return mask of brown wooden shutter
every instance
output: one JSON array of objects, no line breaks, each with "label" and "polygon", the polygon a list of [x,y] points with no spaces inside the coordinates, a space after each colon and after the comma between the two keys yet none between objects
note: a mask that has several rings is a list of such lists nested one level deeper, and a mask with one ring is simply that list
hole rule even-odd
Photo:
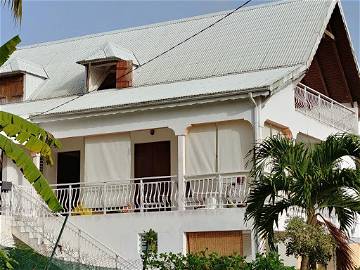
[{"label": "brown wooden shutter", "polygon": [[24,75],[23,74],[19,74],[17,75],[2,77],[0,79],[0,98],[9,102],[14,101],[18,101],[22,99],[23,93],[23,85],[24,87],[23,79]]},{"label": "brown wooden shutter", "polygon": [[116,65],[116,88],[120,89],[123,88],[131,87],[132,86],[133,76],[133,70],[132,72],[133,66],[132,61],[120,60],[119,60]]},{"label": "brown wooden shutter", "polygon": [[242,231],[213,231],[211,232],[193,232],[187,233],[188,249],[188,253],[194,253],[203,251],[207,250],[207,254],[214,252],[224,256],[229,255],[235,255],[233,254],[243,255],[243,242]]}]

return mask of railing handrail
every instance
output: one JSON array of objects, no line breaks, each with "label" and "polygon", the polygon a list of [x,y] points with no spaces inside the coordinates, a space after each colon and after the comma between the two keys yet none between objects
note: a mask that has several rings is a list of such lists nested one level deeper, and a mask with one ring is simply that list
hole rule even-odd
[{"label": "railing handrail", "polygon": [[335,104],[347,110],[352,113],[356,114],[356,113],[353,109],[346,106],[331,98],[317,91],[312,88],[301,83],[298,83],[297,87],[298,87],[304,90],[319,96],[326,100]]},{"label": "railing handrail", "polygon": [[[97,239],[92,236],[87,232],[81,228],[80,228],[69,220],[68,219],[66,226],[69,229],[76,233],[81,231],[80,235],[83,239],[85,235],[87,237],[92,240],[91,241],[95,242],[94,246],[98,247],[100,249],[99,245],[104,249],[111,253],[117,259],[130,266],[132,266],[133,265],[124,258],[118,254],[111,248]],[[21,189],[22,194],[26,194],[29,198],[31,200],[35,203],[37,204],[51,216],[60,218],[63,222],[65,218],[64,216],[63,216],[59,213],[52,212],[45,203],[39,198],[28,192],[28,190],[24,188],[20,185],[13,184],[14,187],[19,189],[20,191]]]},{"label": "railing handrail", "polygon": [[230,172],[219,172],[213,173],[201,174],[185,175],[184,178],[187,179],[192,179],[206,177],[226,176],[248,176],[250,172],[250,170],[244,170],[246,171]]},{"label": "railing handrail", "polygon": [[[115,184],[124,185],[133,184],[134,181],[149,180],[155,179],[153,180],[167,179],[171,178],[172,179],[177,178],[177,175],[171,175],[169,176],[160,176],[150,177],[136,178],[132,178],[121,180],[107,181],[91,182],[85,181],[69,183],[55,184],[50,184],[50,187],[55,188],[53,187],[58,187],[67,186],[65,187],[72,186],[85,186],[83,185],[90,186],[97,186],[109,184]],[[175,180],[170,180],[167,182],[173,181]]]}]

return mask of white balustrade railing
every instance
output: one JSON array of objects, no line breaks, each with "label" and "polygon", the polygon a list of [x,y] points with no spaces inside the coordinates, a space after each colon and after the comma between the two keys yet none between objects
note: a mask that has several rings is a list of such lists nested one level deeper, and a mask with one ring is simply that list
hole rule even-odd
[{"label": "white balustrade railing", "polygon": [[[13,185],[11,191],[3,192],[1,206],[2,214],[11,216],[15,227],[20,226],[26,227],[26,231],[37,237],[39,241],[36,247],[32,246],[36,251],[45,256],[49,256],[51,253],[65,218],[64,216],[51,212],[47,206],[42,202],[38,196],[34,196],[34,193],[29,193],[27,188],[21,186]],[[90,269],[111,269],[134,270],[141,269],[120,256],[115,252],[69,221],[67,221],[55,255],[55,263],[63,261],[76,263],[85,266]]]},{"label": "white balustrade railing", "polygon": [[162,177],[155,177],[132,179],[126,182],[112,182],[92,183],[84,182],[72,184],[60,184],[52,186],[58,199],[64,208],[64,213],[77,214],[83,215],[95,213],[124,213],[138,211],[164,211],[171,210],[177,207],[177,201],[178,193],[176,176],[166,176]]},{"label": "white balustrade railing", "polygon": [[188,209],[203,208],[214,209],[212,208],[235,207],[244,207],[246,204],[247,195],[248,193],[247,178],[248,173],[217,174],[189,176],[185,178],[186,187],[185,196],[185,207]]},{"label": "white balustrade railing", "polygon": [[313,89],[302,84],[298,84],[295,88],[295,110],[305,114],[319,121],[327,124],[337,129],[348,132],[358,132],[358,119],[357,112],[330,98],[320,93]]}]

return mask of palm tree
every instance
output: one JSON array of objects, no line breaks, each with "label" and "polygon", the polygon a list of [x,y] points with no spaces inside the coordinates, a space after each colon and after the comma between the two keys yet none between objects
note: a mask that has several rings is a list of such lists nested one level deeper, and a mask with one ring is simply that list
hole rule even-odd
[{"label": "palm tree", "polygon": [[[267,239],[271,249],[275,249],[274,238],[274,228],[277,224],[281,215],[293,209],[299,210],[306,219],[306,223],[312,225],[320,223],[327,227],[337,244],[336,252],[338,260],[338,269],[343,270],[353,269],[351,255],[351,250],[348,245],[348,231],[355,225],[356,217],[360,212],[360,171],[359,167],[360,151],[360,139],[357,135],[343,134],[331,135],[323,142],[310,146],[282,137],[271,137],[254,147],[252,152],[254,165],[251,174],[254,179],[250,187],[250,191],[246,213],[246,221],[253,220],[253,228],[262,239]],[[342,163],[344,156],[350,157],[355,163],[356,168],[343,168]],[[309,258],[303,257],[300,269],[308,269],[311,264]],[[327,217],[330,216],[336,217],[339,227],[335,226]]]},{"label": "palm tree", "polygon": [[0,0],[0,2],[4,5],[8,5],[10,8],[12,12],[14,18],[17,22],[21,23],[22,17],[22,0]]}]

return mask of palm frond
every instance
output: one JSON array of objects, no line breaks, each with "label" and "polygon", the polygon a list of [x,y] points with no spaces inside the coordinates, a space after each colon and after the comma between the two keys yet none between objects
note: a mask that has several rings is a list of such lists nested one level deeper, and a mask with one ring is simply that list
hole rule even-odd
[{"label": "palm frond", "polygon": [[4,64],[8,59],[12,53],[16,50],[16,47],[21,41],[20,37],[18,35],[16,36],[15,36],[0,47],[0,66]]},{"label": "palm frond", "polygon": [[332,223],[325,219],[323,219],[326,226],[329,231],[330,235],[332,236],[336,244],[336,249],[337,269],[340,270],[351,270],[355,269],[354,263],[352,258],[353,256],[353,252],[350,247],[349,244],[349,240],[346,234],[339,229]]},{"label": "palm frond", "polygon": [[63,209],[59,202],[53,191],[45,178],[34,164],[31,158],[27,155],[23,149],[12,141],[12,140],[1,134],[0,135],[0,148],[4,151],[5,155],[13,161],[22,172],[25,178],[30,182],[37,192],[49,207],[53,211],[57,212]]},{"label": "palm frond", "polygon": [[314,149],[312,155],[312,163],[319,168],[329,169],[334,167],[339,160],[340,159],[345,156],[348,156],[354,159],[355,162],[360,159],[360,140],[359,136],[345,133],[341,133],[329,136],[326,140],[317,145]]},{"label": "palm frond", "polygon": [[8,5],[9,6],[16,21],[19,21],[21,24],[22,16],[22,0],[1,0],[1,1],[4,5]]}]

